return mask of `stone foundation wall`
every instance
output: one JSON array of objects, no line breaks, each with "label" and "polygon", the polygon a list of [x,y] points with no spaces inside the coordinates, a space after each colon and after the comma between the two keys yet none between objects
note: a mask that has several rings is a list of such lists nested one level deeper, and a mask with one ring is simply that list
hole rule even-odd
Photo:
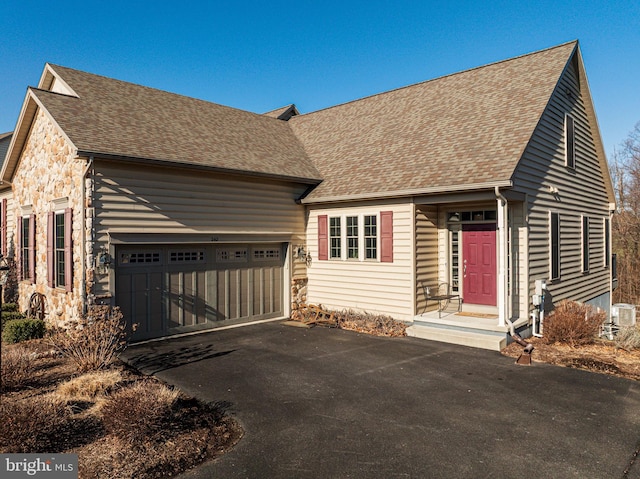
[{"label": "stone foundation wall", "polygon": [[[50,119],[41,109],[36,117],[13,179],[14,208],[8,214],[14,215],[16,228],[9,234],[14,250],[17,245],[17,228],[21,217],[29,212],[35,214],[36,240],[36,270],[35,285],[26,280],[18,283],[19,306],[22,311],[27,309],[30,296],[35,292],[43,294],[46,299],[45,311],[47,320],[52,323],[59,324],[75,319],[82,314],[82,294],[83,229],[85,225],[82,216],[85,200],[82,196],[83,190],[83,179],[86,162],[77,157],[74,148]],[[69,198],[65,205],[73,209],[72,243],[73,247],[73,291],[68,292],[60,288],[50,288],[47,284],[47,213],[55,210],[54,201]]]},{"label": "stone foundation wall", "polygon": [[306,304],[307,297],[307,293],[308,277],[294,277],[291,282],[291,310],[294,311],[298,309],[300,304]]}]

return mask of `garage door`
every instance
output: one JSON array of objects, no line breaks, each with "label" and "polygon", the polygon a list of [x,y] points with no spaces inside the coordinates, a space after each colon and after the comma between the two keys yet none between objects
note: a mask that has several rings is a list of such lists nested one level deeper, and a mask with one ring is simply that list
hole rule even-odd
[{"label": "garage door", "polygon": [[121,309],[128,323],[138,325],[134,340],[146,339],[256,320],[283,316],[284,254],[285,244],[202,245],[178,246],[150,245],[130,247],[122,245],[117,248],[116,287],[116,303]]}]

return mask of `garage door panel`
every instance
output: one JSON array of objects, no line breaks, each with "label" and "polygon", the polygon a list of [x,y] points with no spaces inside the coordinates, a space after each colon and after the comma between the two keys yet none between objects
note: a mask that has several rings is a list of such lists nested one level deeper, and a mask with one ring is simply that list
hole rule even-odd
[{"label": "garage door panel", "polygon": [[134,339],[144,339],[246,321],[276,317],[283,315],[283,299],[284,275],[282,245],[267,245],[258,247],[247,245],[202,245],[174,247],[153,245],[122,248],[116,272],[116,301],[127,319],[141,324]]}]

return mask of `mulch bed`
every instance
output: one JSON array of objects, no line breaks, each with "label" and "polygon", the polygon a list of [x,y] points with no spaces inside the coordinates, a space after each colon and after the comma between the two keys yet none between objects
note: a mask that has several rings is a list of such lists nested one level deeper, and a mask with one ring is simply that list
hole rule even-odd
[{"label": "mulch bed", "polygon": [[[566,344],[556,343],[547,345],[543,338],[530,338],[526,340],[533,344],[535,348],[531,356],[533,362],[539,362],[603,373],[634,380],[640,381],[640,350],[627,351],[615,347],[612,343],[605,341],[598,341],[594,344],[572,347]],[[523,352],[523,347],[514,342],[501,351],[503,355],[516,358]]]}]

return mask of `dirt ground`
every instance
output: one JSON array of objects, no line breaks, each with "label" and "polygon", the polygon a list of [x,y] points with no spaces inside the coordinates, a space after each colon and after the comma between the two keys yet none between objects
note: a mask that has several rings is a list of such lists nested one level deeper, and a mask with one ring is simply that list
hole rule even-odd
[{"label": "dirt ground", "polygon": [[[615,347],[612,343],[605,341],[600,341],[590,345],[571,347],[565,344],[546,344],[542,338],[530,338],[526,340],[533,344],[534,348],[531,357],[533,363],[540,362],[592,371],[640,381],[640,350],[636,349],[630,352]],[[513,342],[501,352],[505,355],[516,359],[523,351],[523,347]]]}]

